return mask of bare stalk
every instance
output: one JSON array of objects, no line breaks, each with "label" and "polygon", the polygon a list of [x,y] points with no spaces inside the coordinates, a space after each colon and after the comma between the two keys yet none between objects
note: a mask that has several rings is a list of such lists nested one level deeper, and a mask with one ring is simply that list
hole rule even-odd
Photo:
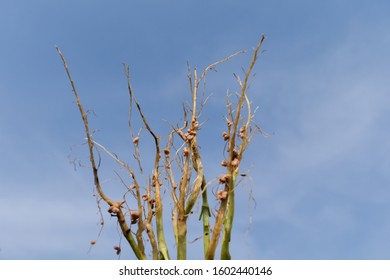
[{"label": "bare stalk", "polygon": [[159,179],[159,175],[160,151],[159,137],[156,135],[149,125],[143,113],[140,105],[136,99],[131,88],[129,67],[124,66],[130,97],[134,102],[145,126],[153,138],[155,142],[155,147],[156,151],[155,156],[154,167],[152,177],[152,186],[155,187],[155,202],[156,208],[155,212],[158,243],[159,251],[162,258],[167,260],[170,259],[168,251],[168,248],[166,244],[164,231],[163,224],[163,208],[161,196],[161,188],[162,184]]},{"label": "bare stalk", "polygon": [[[205,78],[208,71],[215,69],[216,66],[232,58],[237,55],[246,52],[244,51],[239,51],[223,59],[209,65],[202,73],[200,77],[198,76],[196,67],[192,73],[188,64],[188,76],[192,101],[190,128],[188,130],[186,134],[184,134],[181,129],[177,131],[178,135],[187,143],[186,148],[187,154],[180,185],[180,196],[178,206],[178,212],[177,227],[175,232],[177,235],[178,259],[186,258],[186,252],[187,216],[191,213],[201,191],[202,191],[202,208],[200,218],[203,218],[203,238],[205,257],[209,247],[210,235],[210,224],[209,220],[210,216],[210,209],[208,203],[206,185],[206,180],[204,174],[203,166],[197,142],[197,135],[199,128],[199,124],[198,120],[201,109],[204,105],[205,102],[201,104],[200,110],[197,110],[199,85]],[[192,163],[196,176],[194,186],[186,203],[184,197],[187,192],[189,171],[189,159],[192,158]]]},{"label": "bare stalk", "polygon": [[187,217],[185,213],[185,204],[186,192],[188,188],[189,181],[190,163],[190,156],[185,150],[185,162],[180,182],[179,191],[179,201],[177,207],[178,214],[177,223],[177,256],[178,260],[182,260],[186,259],[187,237]]},{"label": "bare stalk", "polygon": [[[234,191],[236,183],[236,179],[239,168],[240,162],[242,158],[244,150],[247,145],[247,141],[243,141],[238,152],[236,149],[236,139],[238,127],[241,116],[241,111],[244,103],[247,97],[248,80],[257,59],[258,52],[265,38],[264,34],[254,51],[254,53],[249,67],[245,74],[244,83],[240,83],[241,91],[236,110],[236,113],[233,121],[230,125],[232,129],[229,128],[228,139],[229,159],[228,157],[226,179],[224,191],[226,195],[221,201],[220,207],[217,213],[216,219],[210,243],[210,245],[206,254],[206,259],[214,259],[215,253],[223,226],[224,224],[224,230],[221,251],[221,259],[229,259],[231,258],[229,246],[230,245],[231,233],[234,216]],[[248,130],[248,126],[242,130],[243,134],[241,138],[246,139],[246,134]],[[250,122],[251,116],[249,112],[248,118]],[[249,127],[249,122],[246,123]]]},{"label": "bare stalk", "polygon": [[111,207],[115,208],[116,217],[121,228],[122,232],[138,259],[146,259],[145,254],[140,249],[137,245],[126,222],[125,217],[121,208],[122,202],[115,202],[108,197],[107,197],[102,188],[99,181],[98,169],[96,163],[93,148],[94,150],[94,143],[90,132],[89,127],[87,116],[84,110],[71,75],[65,58],[62,53],[57,46],[56,49],[60,56],[62,60],[76,100],[83,122],[87,139],[90,158],[91,165],[93,173],[94,180],[94,184],[97,190],[99,196]]},{"label": "bare stalk", "polygon": [[144,223],[143,218],[141,214],[143,211],[143,205],[142,207],[140,188],[134,172],[127,164],[122,161],[116,156],[109,151],[108,152],[107,148],[95,141],[93,141],[93,143],[104,151],[120,165],[126,169],[132,178],[134,182],[133,187],[135,189],[138,208],[138,213],[140,213],[137,224],[138,224],[138,229],[136,235],[138,246],[142,252],[146,252],[144,250],[144,246],[142,237],[142,233],[144,230]]}]

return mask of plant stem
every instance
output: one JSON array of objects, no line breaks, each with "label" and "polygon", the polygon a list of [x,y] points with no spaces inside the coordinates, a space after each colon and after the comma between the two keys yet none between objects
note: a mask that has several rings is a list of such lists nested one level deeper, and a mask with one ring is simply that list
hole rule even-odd
[{"label": "plant stem", "polygon": [[228,199],[227,206],[226,216],[224,222],[224,228],[221,247],[221,259],[224,260],[230,260],[231,258],[230,251],[230,247],[231,235],[233,223],[235,207],[235,194],[236,172],[232,177],[232,187],[229,193]]}]

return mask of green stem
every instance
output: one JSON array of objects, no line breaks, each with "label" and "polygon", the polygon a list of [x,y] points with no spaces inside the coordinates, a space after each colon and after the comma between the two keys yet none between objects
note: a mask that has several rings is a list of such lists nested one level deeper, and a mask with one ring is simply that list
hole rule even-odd
[{"label": "green stem", "polygon": [[138,246],[138,245],[134,239],[133,237],[130,229],[125,221],[125,217],[122,211],[120,210],[117,214],[118,221],[121,228],[123,234],[126,239],[130,245],[130,246],[138,259],[141,260],[146,260],[147,258],[144,253]]},{"label": "green stem", "polygon": [[209,209],[207,194],[206,185],[206,181],[204,177],[203,176],[202,187],[201,186],[202,194],[202,208],[199,220],[202,218],[203,220],[203,234],[204,254],[205,259],[206,257],[206,253],[208,249],[210,242],[210,224],[209,220],[211,216],[210,207]]},{"label": "green stem", "polygon": [[161,200],[160,189],[160,185],[157,185],[156,188],[155,199],[156,197],[156,220],[157,236],[159,247],[159,249],[162,259],[166,260],[170,259],[167,246],[166,244],[164,231],[163,224],[163,218],[162,214],[163,210]]},{"label": "green stem", "polygon": [[177,205],[177,256],[178,260],[186,260],[187,235],[187,216],[185,213],[185,206],[186,192],[188,187],[189,173],[190,156],[189,153],[186,157],[182,175],[180,182],[179,199]]},{"label": "green stem", "polygon": [[232,178],[232,182],[228,198],[226,214],[224,222],[224,228],[222,240],[221,251],[221,259],[224,260],[230,260],[231,258],[230,251],[230,247],[231,235],[233,223],[235,207],[235,193],[234,193],[236,178],[236,173],[235,173]]}]

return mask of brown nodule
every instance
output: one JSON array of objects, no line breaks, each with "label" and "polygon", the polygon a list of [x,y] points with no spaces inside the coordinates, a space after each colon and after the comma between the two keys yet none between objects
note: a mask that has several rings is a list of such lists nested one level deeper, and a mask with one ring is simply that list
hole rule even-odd
[{"label": "brown nodule", "polygon": [[114,250],[115,250],[117,255],[119,255],[121,252],[121,248],[118,246],[114,246]]},{"label": "brown nodule", "polygon": [[140,215],[138,211],[131,211],[130,214],[131,220],[131,224],[133,224],[137,223],[138,220]]},{"label": "brown nodule", "polygon": [[223,176],[219,178],[219,184],[222,184],[227,182],[228,180],[228,175],[223,175]]},{"label": "brown nodule", "polygon": [[195,134],[186,133],[185,136],[186,142],[189,142],[193,140],[195,136],[193,135]]},{"label": "brown nodule", "polygon": [[192,125],[194,129],[198,129],[199,125],[199,122],[194,120],[193,122],[192,120]]},{"label": "brown nodule", "polygon": [[225,141],[226,141],[230,138],[229,137],[228,133],[224,131],[222,134],[222,136],[224,140]]},{"label": "brown nodule", "polygon": [[115,214],[120,212],[120,211],[119,207],[113,205],[109,207],[108,212],[110,213],[114,213]]},{"label": "brown nodule", "polygon": [[219,200],[223,200],[227,198],[227,193],[228,195],[227,191],[221,190],[217,192],[217,197]]},{"label": "brown nodule", "polygon": [[139,212],[137,211],[131,211],[131,213],[130,214],[132,219],[138,219],[139,217]]},{"label": "brown nodule", "polygon": [[236,159],[232,160],[231,165],[235,167],[237,167],[239,164],[239,162],[238,158],[234,158]]}]

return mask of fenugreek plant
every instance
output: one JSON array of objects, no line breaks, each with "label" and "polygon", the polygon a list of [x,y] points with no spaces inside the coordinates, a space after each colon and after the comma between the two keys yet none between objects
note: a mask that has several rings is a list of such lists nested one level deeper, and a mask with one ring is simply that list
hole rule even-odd
[{"label": "fenugreek plant", "polygon": [[[124,238],[126,239],[135,255],[139,259],[146,259],[150,255],[153,259],[168,260],[172,257],[166,242],[165,226],[172,224],[177,259],[187,259],[187,224],[197,202],[201,206],[199,215],[200,225],[203,229],[203,258],[210,260],[214,259],[219,242],[221,250],[220,259],[231,259],[230,247],[235,208],[235,200],[240,166],[244,158],[244,154],[254,134],[259,128],[253,121],[254,111],[247,93],[252,72],[265,37],[263,35],[253,52],[251,61],[242,78],[235,74],[240,90],[234,95],[235,101],[231,101],[232,96],[227,95],[225,123],[226,127],[222,134],[225,143],[224,147],[226,158],[220,163],[226,170],[224,175],[218,177],[218,191],[212,192],[208,189],[209,183],[206,178],[198,141],[201,126],[206,125],[200,121],[200,114],[207,100],[200,96],[200,88],[204,84],[207,73],[222,63],[247,51],[240,51],[210,65],[201,73],[188,67],[188,77],[191,99],[188,106],[183,106],[183,125],[170,125],[170,131],[162,144],[160,136],[155,133],[136,98],[131,85],[129,67],[124,64],[124,69],[130,101],[128,123],[136,161],[132,166],[121,159],[104,146],[94,140],[88,120],[88,116],[83,106],[70,73],[66,59],[58,47],[56,48],[63,62],[84,126],[89,154],[89,159],[100,209],[106,208],[110,215],[116,219]],[[99,159],[97,154],[100,149],[108,155],[127,172],[132,183],[125,192],[133,194],[130,198],[123,194],[123,199],[119,201],[107,195],[100,181]],[[140,132],[134,134],[132,119],[134,104],[143,124],[154,143],[153,169],[148,176],[148,185],[141,184],[137,174],[143,173],[139,148]],[[162,197],[163,188],[169,190],[173,205],[170,222],[163,214],[165,201]],[[118,245],[115,250],[120,253],[121,249]],[[210,205],[210,201],[214,204],[217,200],[217,205]],[[96,244],[94,239],[90,244]],[[211,201],[209,195],[213,195]]]}]

